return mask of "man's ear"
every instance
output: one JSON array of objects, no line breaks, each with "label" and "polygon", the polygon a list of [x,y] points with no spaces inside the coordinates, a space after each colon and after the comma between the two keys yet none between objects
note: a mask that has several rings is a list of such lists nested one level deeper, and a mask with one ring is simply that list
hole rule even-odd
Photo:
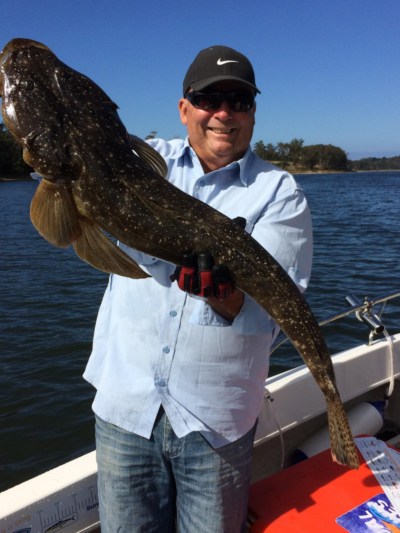
[{"label": "man's ear", "polygon": [[183,125],[187,125],[187,116],[188,106],[188,102],[185,98],[181,98],[178,103],[178,107],[180,115],[180,118]]}]

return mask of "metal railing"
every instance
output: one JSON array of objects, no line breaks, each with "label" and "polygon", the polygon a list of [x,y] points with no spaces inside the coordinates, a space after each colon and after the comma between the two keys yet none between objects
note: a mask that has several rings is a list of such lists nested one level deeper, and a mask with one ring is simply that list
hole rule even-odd
[{"label": "metal railing", "polygon": [[[330,323],[338,320],[354,313],[357,319],[365,324],[370,328],[369,341],[371,343],[375,337],[385,332],[385,327],[382,321],[382,316],[385,305],[388,301],[396,298],[400,298],[400,292],[396,292],[390,294],[372,299],[366,296],[361,300],[352,294],[347,296],[345,298],[350,307],[319,322],[319,326],[323,326]],[[288,337],[281,333],[274,344],[271,353],[288,340]],[[379,304],[383,304],[378,314],[375,312],[373,308]]]}]

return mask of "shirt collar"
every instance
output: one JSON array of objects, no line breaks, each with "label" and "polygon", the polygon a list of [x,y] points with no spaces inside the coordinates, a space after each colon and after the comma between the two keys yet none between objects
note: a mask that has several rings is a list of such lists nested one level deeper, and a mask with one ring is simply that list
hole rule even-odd
[{"label": "shirt collar", "polygon": [[170,157],[168,158],[176,160],[184,156],[186,152],[191,153],[191,148],[190,146],[188,137],[186,137],[179,149],[175,150],[177,151],[172,154],[168,156]]},{"label": "shirt collar", "polygon": [[249,145],[246,151],[241,159],[240,159],[235,163],[239,165],[239,176],[241,181],[244,186],[247,186],[250,174],[250,169],[254,159],[254,155],[250,145]]},{"label": "shirt collar", "polygon": [[[254,157],[250,144],[247,149],[242,158],[237,161],[233,162],[219,170],[230,168],[235,169],[235,167],[239,167],[239,178],[243,185],[247,187],[249,175],[249,170],[252,164]],[[188,136],[186,137],[180,149],[174,154],[173,159],[178,159],[186,154],[193,158],[195,154],[190,145]]]}]

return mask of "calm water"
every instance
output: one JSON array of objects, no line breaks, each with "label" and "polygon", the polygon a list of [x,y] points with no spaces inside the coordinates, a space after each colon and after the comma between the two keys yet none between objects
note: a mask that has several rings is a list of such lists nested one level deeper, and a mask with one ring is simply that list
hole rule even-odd
[{"label": "calm water", "polygon": [[[62,250],[52,247],[37,234],[29,221],[29,205],[36,187],[34,182],[0,183],[0,226],[1,230],[0,281],[0,491],[94,448],[93,421],[90,407],[94,392],[81,378],[91,347],[91,339],[98,307],[107,282],[107,276],[82,263],[71,250]],[[344,297],[348,294],[378,296],[400,290],[400,240],[399,236],[400,186],[400,172],[372,173],[296,176],[305,190],[313,213],[315,244],[315,255],[312,281],[307,297],[317,317],[322,319],[346,308]],[[352,317],[323,329],[332,353],[367,340],[368,331]],[[272,372],[296,365],[300,360],[289,345],[283,345],[272,357]],[[393,331],[400,314],[400,304],[387,305],[384,316],[388,329]]]}]

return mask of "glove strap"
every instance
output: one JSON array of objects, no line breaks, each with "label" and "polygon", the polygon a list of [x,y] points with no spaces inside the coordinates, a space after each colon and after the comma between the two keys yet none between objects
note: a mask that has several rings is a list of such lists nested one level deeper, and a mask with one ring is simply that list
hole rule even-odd
[{"label": "glove strap", "polygon": [[202,297],[207,298],[214,295],[214,286],[213,273],[214,260],[211,254],[207,252],[203,253],[200,253],[198,257],[198,265],[199,287],[199,291],[197,295]]},{"label": "glove strap", "polygon": [[231,271],[224,265],[221,265],[214,267],[213,271],[214,289],[215,295],[218,299],[218,300],[222,301],[229,297],[232,293],[234,289],[234,283]]},{"label": "glove strap", "polygon": [[177,266],[174,272],[170,277],[171,281],[177,281],[179,288],[184,291],[191,293],[198,292],[199,288],[198,278],[197,273],[197,255],[193,252],[188,252],[183,254],[182,262],[182,266]]}]

